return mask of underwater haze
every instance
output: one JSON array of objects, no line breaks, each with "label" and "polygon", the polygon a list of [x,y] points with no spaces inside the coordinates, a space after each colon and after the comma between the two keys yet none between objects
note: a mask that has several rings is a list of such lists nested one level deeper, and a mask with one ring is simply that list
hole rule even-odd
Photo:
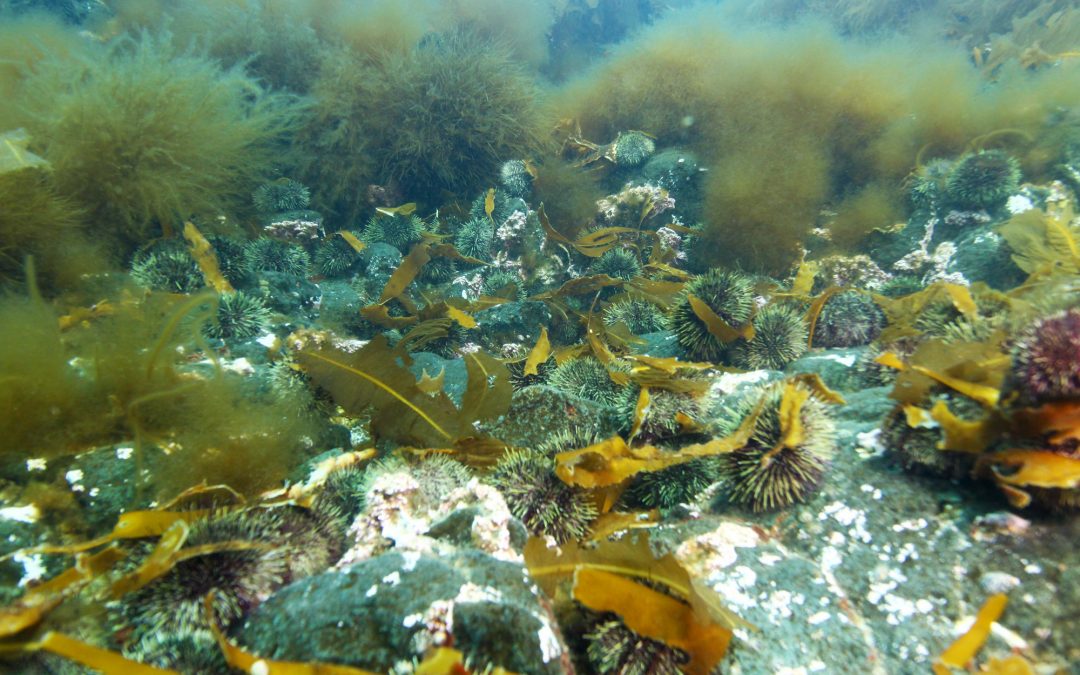
[{"label": "underwater haze", "polygon": [[0,671],[35,675],[292,673],[697,675],[900,674],[1080,675],[1080,172],[1080,0],[0,0]]}]

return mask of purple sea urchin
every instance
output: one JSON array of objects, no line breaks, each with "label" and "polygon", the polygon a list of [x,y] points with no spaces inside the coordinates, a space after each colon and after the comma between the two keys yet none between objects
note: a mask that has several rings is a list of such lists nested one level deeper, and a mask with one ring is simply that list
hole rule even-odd
[{"label": "purple sea urchin", "polygon": [[1023,333],[1013,351],[1012,376],[1021,395],[1030,402],[1037,403],[1080,397],[1080,308],[1073,308],[1038,320]]},{"label": "purple sea urchin", "polygon": [[682,667],[689,661],[686,654],[659,641],[642,636],[628,628],[619,619],[599,622],[585,637],[587,643],[586,654],[591,665],[599,675],[682,675]]},{"label": "purple sea urchin", "polygon": [[865,345],[876,339],[885,325],[886,318],[883,312],[873,300],[864,293],[853,291],[846,291],[834,295],[826,301],[816,323],[813,338],[814,347],[839,348]]}]

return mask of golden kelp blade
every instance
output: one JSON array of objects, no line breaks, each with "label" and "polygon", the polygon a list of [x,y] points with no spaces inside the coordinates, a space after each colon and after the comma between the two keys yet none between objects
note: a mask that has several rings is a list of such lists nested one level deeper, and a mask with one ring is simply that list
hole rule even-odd
[{"label": "golden kelp blade", "polygon": [[124,553],[114,546],[91,556],[80,556],[77,560],[76,565],[53,578],[28,590],[17,602],[0,609],[0,637],[9,637],[39,623],[43,617],[70,595],[76,592],[96,577],[109,570],[113,565],[124,557]]},{"label": "golden kelp blade", "polygon": [[405,217],[412,215],[417,210],[417,203],[411,202],[395,207],[377,207],[375,210],[378,214],[392,216],[397,215]]},{"label": "golden kelp blade", "polygon": [[185,542],[190,530],[189,526],[182,520],[178,520],[163,534],[156,546],[137,569],[115,582],[112,587],[113,598],[117,598],[129,592],[134,591],[142,587],[171,570],[176,552],[182,547]]},{"label": "golden kelp blade", "polygon": [[616,436],[581,449],[556,454],[556,474],[565,483],[585,488],[596,488],[618,484],[643,471],[654,472],[702,457],[734,452],[749,443],[762,408],[760,403],[755,409],[730,436],[684,447],[674,452],[662,450],[654,446],[630,448],[621,437]]},{"label": "golden kelp blade", "polygon": [[628,437],[628,441],[632,443],[639,432],[644,421],[650,409],[651,399],[649,392],[649,387],[643,386],[640,390],[638,400],[635,409],[631,431]]},{"label": "golden kelp blade", "polygon": [[810,306],[807,311],[805,319],[808,327],[807,333],[808,337],[807,347],[812,349],[813,343],[813,337],[818,319],[825,304],[833,295],[842,291],[841,287],[833,286],[824,291],[813,299]]},{"label": "golden kelp blade", "polygon": [[489,188],[485,196],[484,205],[484,210],[486,215],[493,224],[496,224],[493,217],[493,214],[495,206],[495,188]]},{"label": "golden kelp blade", "polygon": [[628,530],[652,528],[659,524],[660,515],[658,510],[654,509],[647,512],[631,512],[627,513],[610,511],[601,513],[592,523],[589,541],[601,541],[614,534]]},{"label": "golden kelp blade", "polygon": [[982,647],[990,633],[991,626],[1002,614],[1008,602],[1007,597],[1003,594],[995,594],[989,598],[980,609],[973,624],[969,630],[952,643],[933,665],[934,675],[948,675],[951,668],[964,668]]},{"label": "golden kelp blade", "polygon": [[472,316],[459,309],[452,307],[447,307],[445,315],[452,319],[465,329],[469,329],[476,328],[478,324]]},{"label": "golden kelp blade", "polygon": [[627,627],[639,634],[684,651],[691,657],[684,669],[691,675],[708,675],[714,671],[725,654],[732,638],[732,631],[720,626],[699,621],[690,606],[641,584],[608,572],[587,568],[576,570],[573,594],[575,599],[596,612],[613,612],[619,615]]},{"label": "golden kelp blade", "polygon": [[23,651],[47,651],[79,663],[105,675],[181,675],[178,671],[150,666],[127,658],[118,653],[83,642],[59,633],[49,631],[40,641],[21,646]]},{"label": "golden kelp blade", "polygon": [[358,239],[355,235],[350,232],[345,230],[341,230],[336,233],[341,236],[344,241],[346,241],[353,250],[358,253],[362,252],[366,247],[366,245]]},{"label": "golden kelp blade", "polygon": [[709,305],[692,294],[688,294],[686,298],[696,317],[702,321],[711,335],[724,343],[728,343],[740,338],[748,340],[752,339],[755,333],[752,323],[736,328],[732,327],[712,310]]},{"label": "golden kelp blade", "polygon": [[121,514],[112,532],[96,539],[67,545],[46,545],[24,550],[25,553],[67,554],[83,552],[103,545],[118,539],[131,539],[155,537],[161,535],[179,520],[190,522],[208,514],[207,510],[194,510],[190,511],[134,511]]},{"label": "golden kelp blade", "polygon": [[420,380],[417,381],[417,387],[426,394],[432,395],[442,391],[445,379],[445,368],[442,368],[435,377],[430,376],[425,370],[422,372]]},{"label": "golden kelp blade", "polygon": [[986,449],[999,435],[1003,430],[1000,418],[992,413],[986,417],[972,421],[962,419],[953,414],[945,401],[939,399],[929,413],[930,417],[939,424],[943,432],[943,439],[936,444],[939,450],[959,451],[977,454]]},{"label": "golden kelp blade", "polygon": [[[983,458],[983,462],[991,466],[999,483],[1022,487],[1073,489],[1080,487],[1080,460],[1059,453],[1043,450],[1009,450],[993,453]],[[1008,472],[1001,471],[1002,468],[1009,468]]]},{"label": "golden kelp blade", "polygon": [[718,594],[707,586],[692,583],[690,575],[672,554],[667,554],[658,558],[653,553],[646,533],[638,533],[615,541],[600,541],[585,548],[572,541],[550,549],[542,538],[532,537],[527,541],[523,554],[530,574],[549,596],[553,597],[560,581],[570,576],[578,569],[595,569],[661,584],[676,596],[690,603],[701,621],[711,621],[729,629],[743,628],[757,631],[756,626],[744,620],[724,606]]},{"label": "golden kelp blade", "polygon": [[493,420],[506,413],[509,408],[513,392],[508,370],[502,362],[481,351],[468,354],[464,357],[468,378],[466,390],[462,397],[462,401],[458,423],[460,429],[473,429],[473,422]]},{"label": "golden kelp blade", "polygon": [[421,242],[414,245],[406,257],[402,261],[391,275],[384,288],[380,297],[380,303],[384,303],[391,299],[399,296],[412,282],[420,272],[425,264],[431,260],[430,249],[431,245],[427,242]]},{"label": "golden kelp blade", "polygon": [[619,234],[636,234],[638,230],[622,227],[605,227],[582,236],[572,243],[574,247],[579,253],[588,257],[599,257],[611,250],[619,243]]},{"label": "golden kelp blade", "polygon": [[399,329],[405,327],[415,324],[418,320],[417,316],[396,317],[390,316],[388,306],[381,304],[369,305],[361,308],[360,313],[362,317],[375,324],[385,328]]},{"label": "golden kelp blade", "polygon": [[546,362],[551,357],[551,347],[546,327],[542,327],[540,336],[527,358],[523,371],[525,375],[537,375],[539,366]]},{"label": "golden kelp blade", "polygon": [[445,395],[430,396],[419,389],[411,373],[397,363],[397,354],[390,349],[384,336],[378,336],[359,350],[350,354],[327,346],[313,346],[296,352],[296,360],[311,377],[315,384],[327,390],[338,404],[351,414],[362,414],[372,410],[372,425],[377,434],[408,444],[418,444],[422,447],[440,447],[452,442],[459,434],[458,411]]},{"label": "golden kelp blade", "polygon": [[561,297],[591,294],[603,288],[619,286],[625,283],[620,279],[613,278],[605,274],[600,274],[574,278],[566,282],[558,289],[539,294],[530,298],[536,300],[544,300]]},{"label": "golden kelp blade", "polygon": [[537,210],[537,215],[546,235],[549,240],[562,244],[573,245],[573,243],[570,239],[563,235],[553,228],[546,214],[543,203],[541,203]]},{"label": "golden kelp blade", "polygon": [[183,235],[189,243],[189,252],[198,265],[207,284],[219,293],[229,293],[235,290],[227,279],[221,273],[217,257],[211,245],[193,223],[187,221],[184,226]]}]

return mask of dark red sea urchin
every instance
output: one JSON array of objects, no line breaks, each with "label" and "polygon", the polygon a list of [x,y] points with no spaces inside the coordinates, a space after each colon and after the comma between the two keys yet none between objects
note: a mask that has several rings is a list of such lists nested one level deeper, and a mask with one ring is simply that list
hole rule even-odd
[{"label": "dark red sea urchin", "polygon": [[1080,308],[1073,308],[1038,320],[1023,333],[1016,345],[1013,355],[1012,374],[1017,388],[1023,397],[1033,403],[1039,403],[1080,397]]}]

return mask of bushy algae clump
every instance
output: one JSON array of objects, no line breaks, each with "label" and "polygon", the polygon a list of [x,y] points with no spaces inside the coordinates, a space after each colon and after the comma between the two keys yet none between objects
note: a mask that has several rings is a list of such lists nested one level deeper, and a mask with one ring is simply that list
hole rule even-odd
[{"label": "bushy algae clump", "polygon": [[278,155],[275,146],[295,125],[301,106],[288,95],[269,92],[238,67],[226,71],[210,58],[179,50],[145,33],[137,38],[118,39],[103,51],[76,61],[56,55],[41,62],[21,87],[19,103],[32,113],[25,122],[38,152],[50,163],[57,190],[87,211],[88,217],[98,224],[100,236],[116,240],[123,247],[134,247],[158,233],[178,232],[193,213],[211,216],[246,205],[253,188],[269,173]]}]

